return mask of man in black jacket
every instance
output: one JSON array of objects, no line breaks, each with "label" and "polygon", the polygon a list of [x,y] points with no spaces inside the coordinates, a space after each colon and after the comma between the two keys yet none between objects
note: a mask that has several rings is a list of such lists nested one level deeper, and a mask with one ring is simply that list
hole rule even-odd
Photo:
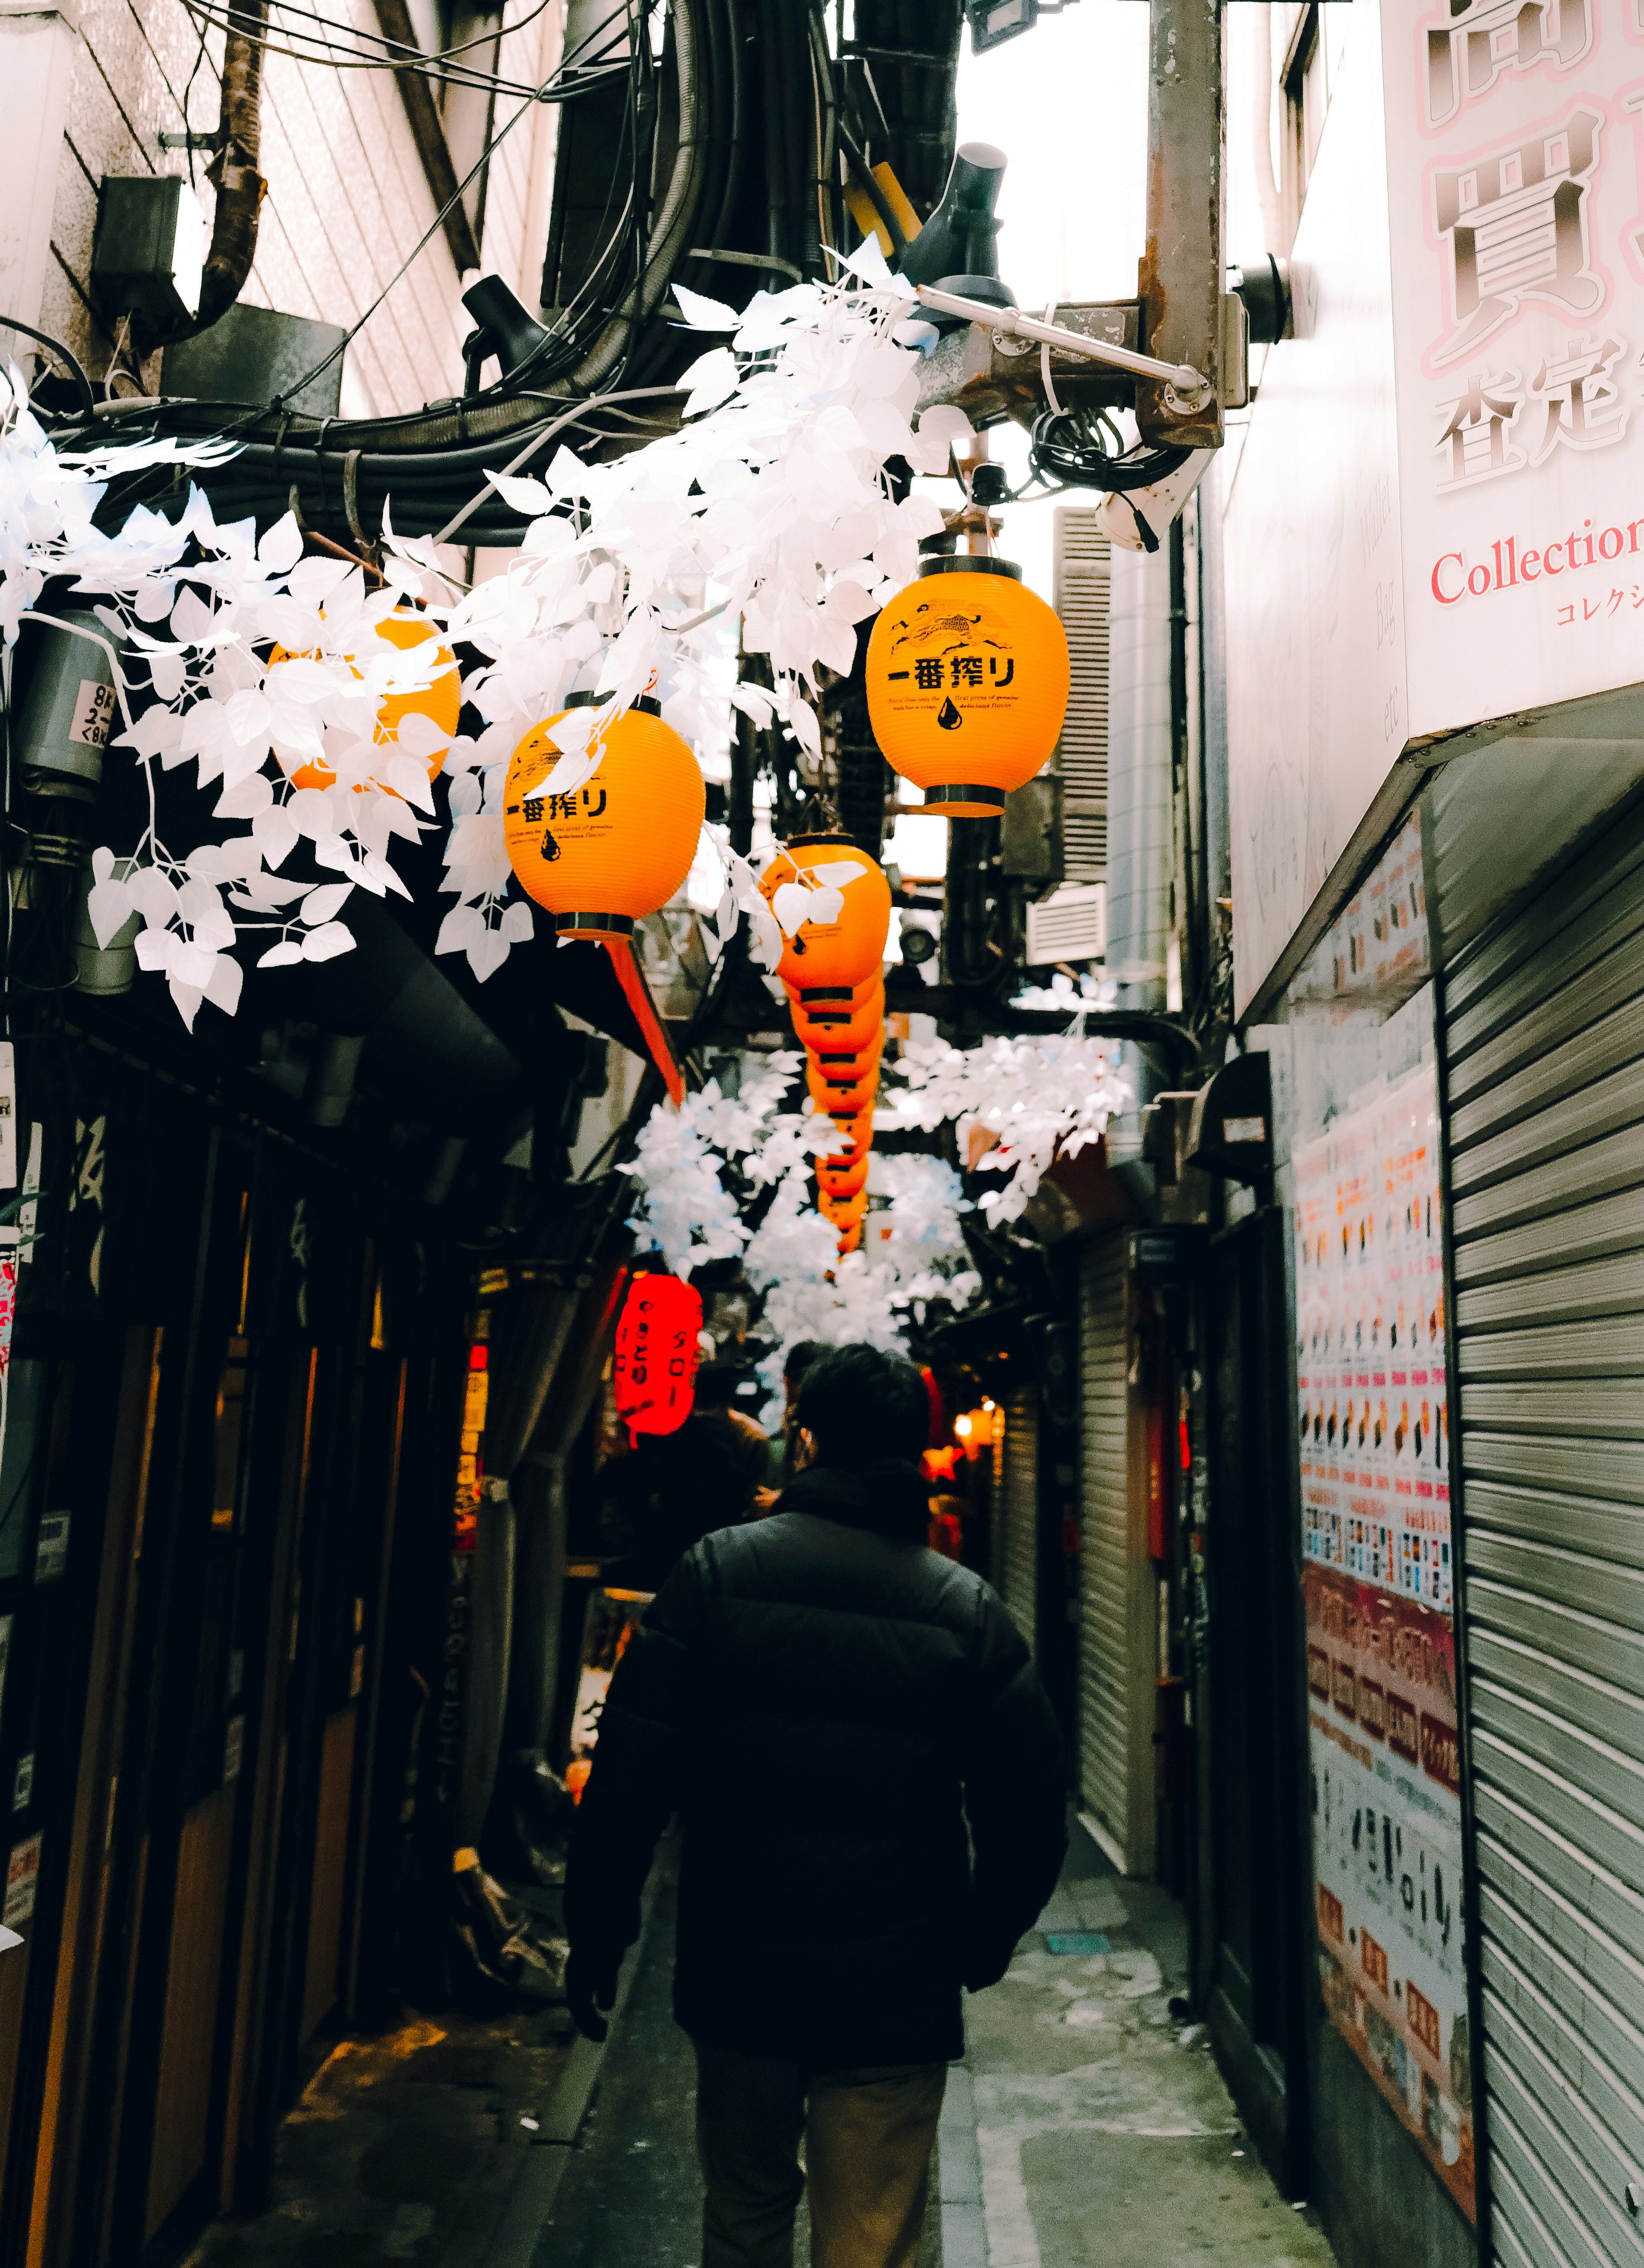
[{"label": "man in black jacket", "polygon": [[765,1521],[708,1535],[688,1552],[660,1591],[613,1678],[572,1842],[566,1892],[570,2003],[584,2032],[601,2039],[623,1953],[638,1934],[640,1895],[658,1837],[675,1810],[683,1824],[674,2007],[697,2050],[697,2139],[706,2188],[702,2268],[791,2268],[802,2137],[811,2191],[812,2268],[903,2268],[916,2257],[947,2063],[963,2054],[961,1992],[996,1984],[1053,1889],[1066,1845],[1058,1732],[1024,1645],[996,1596],[975,1574],[925,1550],[926,1490],[917,1466],[929,1424],[925,1388],[911,1363],[863,1344],[821,1354],[805,1378],[797,1412],[808,1464]]}]

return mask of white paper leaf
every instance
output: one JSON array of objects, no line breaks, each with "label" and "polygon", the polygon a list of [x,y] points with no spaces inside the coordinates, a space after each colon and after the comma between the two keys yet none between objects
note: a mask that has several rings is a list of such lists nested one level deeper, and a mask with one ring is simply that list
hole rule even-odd
[{"label": "white paper leaf", "polygon": [[692,291],[676,284],[674,287],[674,293],[687,323],[693,328],[736,332],[742,323],[742,315],[726,303]]},{"label": "white paper leaf", "polygon": [[301,945],[292,939],[284,939],[262,954],[257,963],[258,968],[274,968],[300,963],[304,957]]},{"label": "white paper leaf", "polygon": [[181,940],[177,932],[162,927],[149,927],[140,932],[135,942],[136,956],[140,968],[150,971],[169,968]]},{"label": "white paper leaf", "polygon": [[470,968],[477,982],[483,983],[506,961],[511,948],[510,941],[500,931],[485,927],[479,937],[470,939],[466,949]]},{"label": "white paper leaf", "polygon": [[252,836],[261,852],[264,864],[270,868],[277,868],[299,840],[299,831],[287,809],[282,806],[274,806],[254,816],[252,822]]},{"label": "white paper leaf", "polygon": [[807,869],[814,879],[822,885],[841,887],[867,873],[867,867],[860,860],[837,859],[819,862]]},{"label": "white paper leaf", "polygon": [[325,961],[353,949],[356,942],[350,932],[341,922],[333,922],[308,933],[302,940],[302,958],[307,961]]},{"label": "white paper leaf", "polygon": [[778,886],[769,902],[776,921],[785,935],[793,936],[812,913],[813,893],[799,883],[790,882]]},{"label": "white paper leaf", "polygon": [[232,1017],[237,1012],[243,983],[243,971],[239,962],[229,954],[224,953],[218,955],[210,981],[205,987],[204,998],[224,1013]]},{"label": "white paper leaf", "polygon": [[114,854],[109,846],[102,845],[93,849],[91,863],[94,880],[99,884],[106,883],[112,874],[115,861]]},{"label": "white paper leaf", "polygon": [[487,470],[485,476],[502,499],[513,509],[532,517],[546,514],[554,509],[555,498],[540,479],[512,475]]},{"label": "white paper leaf", "polygon": [[302,556],[303,537],[294,515],[289,512],[264,533],[258,544],[258,557],[264,565],[279,573],[290,572]]},{"label": "white paper leaf", "polygon": [[437,954],[464,950],[485,925],[483,917],[476,909],[463,904],[452,909],[444,918],[436,939],[435,949]]},{"label": "white paper leaf", "polygon": [[180,981],[174,975],[168,977],[168,984],[172,1000],[187,1028],[192,1033],[194,1022],[203,997],[203,990]]},{"label": "white paper leaf", "polygon": [[525,900],[516,900],[510,903],[503,912],[499,925],[499,933],[512,943],[523,943],[530,940],[534,934],[534,918],[531,904]]},{"label": "white paper leaf", "polygon": [[843,892],[836,888],[822,887],[812,890],[809,894],[808,919],[817,926],[827,927],[840,920],[844,906]]},{"label": "white paper leaf", "polygon": [[431,813],[434,808],[426,766],[414,755],[392,756],[383,770],[384,783],[405,800]]},{"label": "white paper leaf", "polygon": [[315,926],[334,921],[350,893],[352,886],[349,881],[318,886],[307,894],[300,909],[300,917],[306,924]]},{"label": "white paper leaf", "polygon": [[272,805],[274,786],[265,772],[258,770],[251,772],[224,791],[214,807],[213,815],[220,818],[254,821]]},{"label": "white paper leaf", "polygon": [[130,917],[132,911],[129,891],[125,883],[111,879],[107,879],[95,883],[88,895],[87,913],[100,947],[106,950],[114,936]]},{"label": "white paper leaf", "polygon": [[169,880],[157,866],[144,865],[129,877],[126,887],[130,904],[142,913],[149,923],[162,928],[175,917],[178,909],[177,891]]}]

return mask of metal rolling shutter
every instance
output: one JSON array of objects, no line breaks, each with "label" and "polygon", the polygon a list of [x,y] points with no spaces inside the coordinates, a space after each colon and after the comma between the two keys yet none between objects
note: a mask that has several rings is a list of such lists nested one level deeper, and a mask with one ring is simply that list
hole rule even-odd
[{"label": "metal rolling shutter", "polygon": [[1449,1110],[1463,1526],[1463,1613],[1479,1888],[1486,2103],[1495,2259],[1514,2268],[1589,2268],[1640,2259],[1641,2227],[1626,2207],[1627,2183],[1644,2177],[1644,828],[1636,817],[1464,957],[1448,983],[1444,1045]]},{"label": "metal rolling shutter", "polygon": [[1124,1237],[1115,1234],[1087,1249],[1080,1269],[1080,1786],[1083,1804],[1121,1846],[1129,1845],[1132,1801],[1130,1759],[1132,1744],[1130,1703],[1132,1631],[1127,1458],[1128,1408]]},{"label": "metal rolling shutter", "polygon": [[1036,1647],[1038,1549],[1037,1399],[1035,1389],[1027,1387],[1012,1394],[1005,1406],[1003,1590],[1006,1604],[1031,1651]]},{"label": "metal rolling shutter", "polygon": [[1105,880],[1107,867],[1109,643],[1110,545],[1099,532],[1096,509],[1061,506],[1054,513],[1052,602],[1068,638],[1071,668],[1070,696],[1056,758],[1064,779],[1065,875],[1070,883]]}]

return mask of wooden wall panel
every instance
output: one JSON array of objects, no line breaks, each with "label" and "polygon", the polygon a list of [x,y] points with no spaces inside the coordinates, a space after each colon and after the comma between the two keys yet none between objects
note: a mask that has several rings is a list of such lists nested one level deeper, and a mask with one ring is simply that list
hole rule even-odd
[{"label": "wooden wall panel", "polygon": [[358,1712],[352,1705],[328,1719],[323,1736],[300,2037],[306,2040],[336,2003],[339,1992]]},{"label": "wooden wall panel", "polygon": [[205,2167],[225,1911],[238,1781],[215,1791],[187,1813],[181,1835],[155,2110],[154,2134],[144,2231],[151,2236]]}]

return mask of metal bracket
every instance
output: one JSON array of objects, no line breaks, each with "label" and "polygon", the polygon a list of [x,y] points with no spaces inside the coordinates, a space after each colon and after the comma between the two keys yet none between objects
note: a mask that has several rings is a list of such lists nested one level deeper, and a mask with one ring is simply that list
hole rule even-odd
[{"label": "metal bracket", "polygon": [[1183,409],[1198,410],[1209,400],[1211,390],[1208,381],[1191,365],[1175,364],[1024,315],[923,285],[917,287],[917,298],[925,307],[988,327],[1002,346],[1007,337],[1044,345],[1164,383],[1179,400]]}]

